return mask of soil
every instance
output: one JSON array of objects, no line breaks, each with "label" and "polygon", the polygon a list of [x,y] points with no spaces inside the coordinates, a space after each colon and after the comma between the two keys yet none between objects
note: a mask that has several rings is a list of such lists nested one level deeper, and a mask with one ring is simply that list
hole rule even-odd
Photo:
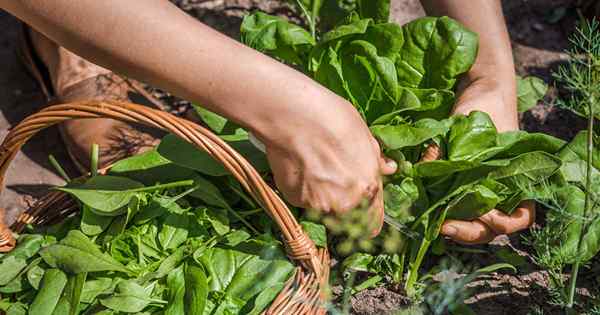
[{"label": "soil", "polygon": [[[479,247],[485,254],[463,254],[459,251],[450,254],[483,266],[499,261],[498,252],[516,253],[521,263],[518,273],[500,272],[478,278],[469,285],[472,295],[466,301],[478,315],[529,314],[535,307],[544,310],[544,314],[559,314],[559,309],[549,304],[548,274],[534,265],[521,235],[501,238],[489,245]],[[553,85],[551,73],[565,58],[564,50],[568,44],[567,37],[573,29],[576,16],[572,8],[576,0],[503,0],[502,4],[511,36],[517,72],[520,76],[534,75],[542,77],[547,83]],[[54,154],[71,173],[76,174],[68,159],[56,128],[50,128],[37,135],[19,152],[8,171],[5,182],[6,186],[0,198],[0,206],[7,210],[9,221],[34,198],[40,195],[50,186],[63,183],[48,164],[48,154]],[[19,25],[17,20],[0,10],[0,84],[0,139],[4,136],[12,126],[44,106],[45,98],[18,60],[16,52]],[[262,10],[298,21],[297,15],[291,10],[289,5],[273,0],[173,0],[182,10],[237,40],[242,17],[249,11]],[[552,87],[545,100],[521,116],[521,127],[527,131],[547,133],[568,140],[584,127],[584,120],[554,105],[559,91]],[[407,304],[408,300],[397,289],[384,287],[364,291],[351,298],[351,309],[353,314],[389,314]],[[394,21],[404,23],[424,14],[417,0],[398,0],[393,3]],[[159,90],[150,88],[153,94],[163,100],[171,112],[184,115],[190,104]],[[589,295],[596,283],[592,277],[577,291],[583,296]]]}]

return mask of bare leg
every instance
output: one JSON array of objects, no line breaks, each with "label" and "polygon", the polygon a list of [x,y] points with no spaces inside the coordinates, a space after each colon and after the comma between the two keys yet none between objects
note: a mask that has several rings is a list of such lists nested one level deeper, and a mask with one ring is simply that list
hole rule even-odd
[{"label": "bare leg", "polygon": [[110,74],[110,71],[85,60],[64,48],[59,46],[55,43],[36,31],[30,29],[30,34],[35,51],[47,68],[55,91],[58,96],[62,95],[68,87],[79,82],[102,75]]},{"label": "bare leg", "polygon": [[[106,69],[92,63],[59,46],[55,43],[36,31],[30,29],[29,33],[34,51],[41,61],[47,68],[52,86],[54,102],[64,103],[87,100],[122,100],[131,101],[129,96],[137,93],[130,88],[132,83]],[[60,127],[62,137],[73,160],[81,171],[87,171],[89,167],[91,145],[95,143],[100,146],[100,165],[104,166],[124,157],[138,153],[149,148],[156,143],[155,137],[129,125],[108,119],[92,119],[90,120],[76,120],[63,123]]]}]

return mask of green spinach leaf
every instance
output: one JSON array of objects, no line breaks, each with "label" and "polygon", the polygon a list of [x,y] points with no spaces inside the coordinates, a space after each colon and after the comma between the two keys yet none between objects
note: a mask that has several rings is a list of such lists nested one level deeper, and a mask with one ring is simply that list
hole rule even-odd
[{"label": "green spinach leaf", "polygon": [[111,216],[122,215],[127,209],[123,209],[136,194],[136,190],[145,186],[138,182],[125,177],[112,176],[108,175],[94,176],[83,183],[72,182],[65,186],[57,189],[73,195],[76,198],[80,200],[85,204],[90,207],[89,209],[99,215]]},{"label": "green spinach leaf", "polygon": [[40,285],[40,289],[34,299],[29,308],[29,314],[34,315],[51,315],[56,307],[67,283],[67,276],[61,270],[55,269],[50,269],[45,272]]},{"label": "green spinach leaf", "polygon": [[538,101],[544,97],[548,90],[548,87],[543,80],[534,76],[524,77],[517,76],[517,103],[519,112],[524,112],[536,106]]},{"label": "green spinach leaf", "polygon": [[56,244],[51,245],[43,249],[40,253],[46,263],[53,267],[57,267],[70,273],[75,273],[105,271],[112,271],[129,272],[126,268],[109,255],[100,251],[96,244],[90,241],[84,234],[76,230],[68,232],[68,236]]}]

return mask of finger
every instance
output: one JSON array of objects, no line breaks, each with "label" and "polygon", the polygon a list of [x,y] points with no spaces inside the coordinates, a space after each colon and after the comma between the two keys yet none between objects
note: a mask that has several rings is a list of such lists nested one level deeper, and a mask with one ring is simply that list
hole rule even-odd
[{"label": "finger", "polygon": [[378,190],[374,196],[371,200],[370,208],[369,209],[368,214],[372,220],[369,220],[371,229],[371,237],[376,237],[381,231],[383,225],[384,219],[384,211],[383,192],[382,183],[380,180]]},{"label": "finger", "polygon": [[344,214],[353,210],[366,204],[370,205],[376,194],[379,188],[379,183],[373,180],[370,184],[364,183],[361,184],[355,183],[348,188],[341,190],[332,191],[328,199],[332,205],[331,207],[333,212],[340,214]]},{"label": "finger", "polygon": [[426,149],[420,161],[422,162],[426,162],[436,160],[440,158],[441,156],[441,151],[440,147],[436,144],[432,142]]},{"label": "finger", "polygon": [[535,220],[535,203],[532,201],[523,201],[510,215],[498,210],[493,210],[479,218],[483,222],[497,234],[509,234],[526,229],[532,225]]},{"label": "finger", "polygon": [[470,245],[487,243],[494,239],[496,235],[486,224],[478,220],[469,221],[455,220],[448,220],[442,225],[441,234],[449,237],[458,243]]},{"label": "finger", "polygon": [[383,153],[379,144],[375,138],[371,136],[372,143],[375,150],[376,153],[377,151],[380,155],[379,160],[379,165],[380,171],[382,175],[390,175],[394,174],[397,170],[398,167],[396,162],[393,160],[386,157]]},{"label": "finger", "polygon": [[396,162],[396,161],[385,156],[384,156],[382,152],[379,163],[380,164],[380,168],[382,175],[393,175],[397,170],[398,166]]}]

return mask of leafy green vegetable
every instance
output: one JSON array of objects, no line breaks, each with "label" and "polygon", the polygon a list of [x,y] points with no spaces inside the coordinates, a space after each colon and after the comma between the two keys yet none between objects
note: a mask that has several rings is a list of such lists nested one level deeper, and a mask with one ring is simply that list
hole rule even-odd
[{"label": "leafy green vegetable", "polygon": [[[568,183],[573,191],[562,197],[582,195],[585,143],[579,136],[570,144],[550,136],[519,131],[499,133],[488,115],[480,112],[449,117],[456,98],[456,81],[471,67],[477,55],[477,35],[448,17],[425,17],[402,26],[389,22],[389,0],[362,0],[342,1],[294,0],[306,20],[307,30],[282,18],[258,12],[245,17],[241,27],[242,42],[292,66],[352,103],[367,123],[386,154],[398,162],[400,171],[384,180],[385,219],[394,223],[393,229],[384,229],[381,246],[387,253],[354,253],[340,264],[342,278],[347,279],[357,272],[365,275],[348,292],[356,292],[390,279],[397,282],[406,279],[405,291],[415,296],[424,278],[421,266],[432,246],[441,249],[440,227],[447,218],[471,220],[495,208],[509,213],[521,202],[558,180]],[[274,238],[273,224],[235,181],[230,172],[208,154],[175,135],[167,135],[156,150],[117,162],[108,174],[83,181],[72,181],[62,189],[81,203],[82,213],[44,232],[51,236],[22,235],[14,252],[0,257],[0,293],[10,293],[11,310],[16,314],[39,311],[42,299],[52,308],[45,313],[96,314],[138,313],[143,314],[259,314],[273,301],[295,270]],[[265,154],[252,145],[247,131],[221,116],[195,105],[201,120],[262,173],[270,172]],[[557,237],[556,251],[565,257],[574,257],[578,223],[556,217],[553,222],[566,229]],[[318,246],[336,245],[339,239],[327,237],[325,226],[304,220],[300,224]],[[534,78],[526,78],[518,92],[522,109],[539,98],[542,88]],[[598,251],[597,219],[585,233],[583,248],[588,259]],[[440,160],[421,162],[428,145],[436,143],[440,149]],[[563,200],[575,217],[581,214],[579,200]],[[496,265],[480,272],[485,272],[510,266]]]},{"label": "leafy green vegetable", "polygon": [[518,112],[524,112],[536,106],[538,101],[544,97],[547,92],[548,87],[543,80],[537,77],[533,76],[523,78],[517,75],[517,96]]},{"label": "leafy green vegetable", "polygon": [[[206,175],[213,176],[222,176],[230,174],[224,167],[207,153],[197,149],[191,144],[173,135],[167,135],[161,142],[157,150],[160,155],[177,165],[194,170]],[[243,141],[234,141],[229,143],[232,148],[249,160],[252,165],[260,172],[269,170],[269,166],[264,153],[257,149],[247,140]]]},{"label": "leafy green vegetable", "polygon": [[91,210],[88,206],[84,206],[82,209],[81,229],[83,233],[89,236],[93,236],[101,234],[105,230],[106,230],[113,220],[113,217],[109,216],[102,216],[97,214]]},{"label": "leafy green vegetable", "polygon": [[510,162],[507,166],[501,167],[493,171],[489,174],[489,178],[497,181],[511,188],[520,189],[518,188],[532,187],[544,180],[549,178],[561,167],[562,163],[560,159],[548,153],[537,151],[525,153],[510,160]]},{"label": "leafy green vegetable", "polygon": [[117,285],[115,292],[112,296],[105,298],[99,300],[102,305],[114,311],[128,313],[136,313],[140,312],[145,308],[152,303],[167,303],[164,301],[158,300],[151,298],[151,293],[154,287],[154,284],[144,287],[131,280],[122,280]]},{"label": "leafy green vegetable", "polygon": [[94,280],[87,280],[83,287],[81,298],[81,302],[91,304],[99,295],[108,293],[112,291],[111,289],[114,288],[113,284],[113,280],[109,278],[98,278]]},{"label": "leafy green vegetable", "polygon": [[324,225],[315,223],[310,221],[301,221],[300,223],[303,229],[315,243],[318,247],[327,247],[327,240],[326,229]]},{"label": "leafy green vegetable", "polygon": [[0,264],[0,285],[6,285],[18,275],[27,265],[26,260],[22,258],[18,258],[14,256],[3,258]]},{"label": "leafy green vegetable", "polygon": [[57,269],[51,269],[46,271],[41,282],[40,289],[29,308],[29,314],[36,315],[51,315],[56,307],[67,282],[67,277],[64,272]]},{"label": "leafy green vegetable", "polygon": [[144,187],[144,185],[138,182],[125,177],[107,176],[95,176],[83,183],[71,183],[64,187],[58,189],[71,194],[80,200],[85,204],[90,207],[89,210],[94,212],[99,215],[112,216],[119,215],[125,213],[123,207],[128,204],[131,199],[136,193],[136,189]]},{"label": "leafy green vegetable", "polygon": [[203,314],[206,305],[206,301],[208,294],[208,280],[203,270],[195,265],[189,265],[185,267],[185,285],[186,289],[185,296],[185,314]]},{"label": "leafy green vegetable", "polygon": [[449,205],[447,218],[461,220],[471,220],[479,217],[491,210],[495,208],[497,204],[501,201],[501,198],[484,185],[476,185],[469,190],[464,192],[459,196]]},{"label": "leafy green vegetable", "polygon": [[155,150],[148,151],[116,162],[110,169],[110,175],[123,177],[127,177],[145,184],[146,185],[152,185],[156,183],[163,183],[180,181],[194,177],[194,171],[174,164],[162,156]]},{"label": "leafy green vegetable", "polygon": [[404,86],[420,88],[452,89],[459,75],[469,70],[477,55],[478,36],[465,28],[457,22],[447,17],[425,17],[411,22],[403,27],[405,43],[396,62],[400,83]]},{"label": "leafy green vegetable", "polygon": [[449,130],[446,123],[437,121],[432,119],[424,119],[418,121],[412,125],[407,124],[393,125],[377,125],[370,128],[373,135],[381,141],[385,147],[391,150],[395,150],[418,145],[438,136],[444,135]]},{"label": "leafy green vegetable", "polygon": [[174,315],[185,314],[185,301],[184,301],[186,289],[185,286],[185,281],[183,265],[172,272],[167,276],[167,280],[168,296],[169,296],[168,303],[164,311],[165,315]]},{"label": "leafy green vegetable", "polygon": [[448,157],[450,161],[461,160],[472,160],[480,152],[491,147],[495,146],[497,132],[495,127],[489,116],[484,113],[475,111],[467,116],[457,116],[450,130],[448,138]]},{"label": "leafy green vegetable", "polygon": [[57,267],[70,273],[75,273],[105,271],[114,271],[129,272],[126,268],[109,255],[101,252],[97,245],[90,241],[84,234],[77,230],[73,230],[62,240],[59,243],[51,245],[43,249],[40,254],[44,258],[45,262],[51,266]]},{"label": "leafy green vegetable", "polygon": [[259,51],[267,52],[272,55],[291,64],[304,65],[303,58],[299,55],[306,54],[315,43],[314,39],[309,32],[305,31],[302,27],[292,24],[281,18],[272,16],[259,12],[257,12],[244,20],[241,26],[242,38],[241,40]]},{"label": "leafy green vegetable", "polygon": [[368,18],[372,18],[375,22],[380,23],[385,23],[388,21],[390,14],[390,0],[358,0],[358,9],[362,17]]},{"label": "leafy green vegetable", "polygon": [[385,213],[392,216],[401,223],[405,223],[413,221],[415,219],[412,207],[414,203],[418,200],[420,193],[418,186],[417,186],[412,178],[406,178],[398,185],[393,183],[386,185],[384,192],[384,197]]},{"label": "leafy green vegetable", "polygon": [[186,241],[189,232],[188,230],[190,217],[184,214],[174,213],[169,213],[166,217],[162,224],[161,229],[158,235],[158,239],[160,244],[162,248],[166,250],[171,249],[176,249]]}]

